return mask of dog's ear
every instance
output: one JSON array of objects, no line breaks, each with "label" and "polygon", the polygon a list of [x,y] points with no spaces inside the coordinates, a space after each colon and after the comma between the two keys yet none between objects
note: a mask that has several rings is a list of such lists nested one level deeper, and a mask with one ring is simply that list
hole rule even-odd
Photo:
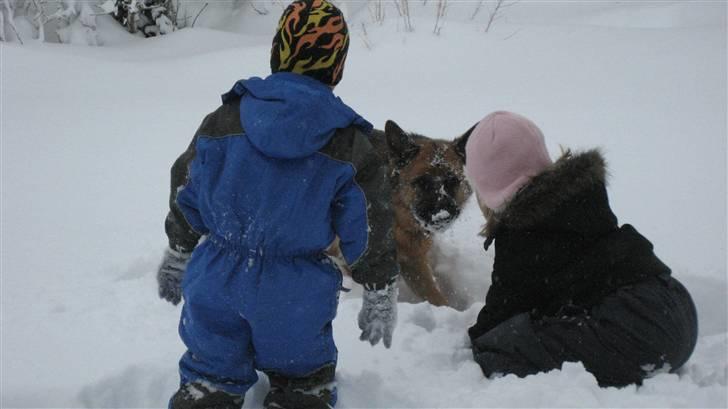
[{"label": "dog's ear", "polygon": [[461,136],[455,139],[452,143],[452,145],[455,151],[465,163],[466,157],[466,145],[469,138],[472,132],[477,125],[477,123],[474,125]]},{"label": "dog's ear", "polygon": [[400,128],[394,121],[388,120],[385,125],[385,134],[390,153],[395,160],[398,167],[404,167],[419,153],[419,146],[416,144],[411,136]]}]

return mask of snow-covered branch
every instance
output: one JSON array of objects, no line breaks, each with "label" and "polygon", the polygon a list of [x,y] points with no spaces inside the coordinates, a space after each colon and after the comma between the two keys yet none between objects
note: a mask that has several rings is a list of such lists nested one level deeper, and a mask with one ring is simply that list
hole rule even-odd
[{"label": "snow-covered branch", "polygon": [[[22,46],[23,43],[22,38],[18,32],[17,27],[15,23],[15,3],[13,3],[9,0],[4,0],[3,4],[5,8],[5,13],[0,9],[0,18],[3,22],[0,22],[0,41],[8,41],[5,35],[5,24],[6,20],[10,28],[13,32],[15,37],[19,41]],[[7,17],[4,15],[7,14]]]}]

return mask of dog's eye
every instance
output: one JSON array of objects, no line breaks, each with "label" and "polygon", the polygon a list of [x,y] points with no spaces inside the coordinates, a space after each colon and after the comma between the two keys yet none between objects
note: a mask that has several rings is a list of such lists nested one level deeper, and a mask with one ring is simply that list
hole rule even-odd
[{"label": "dog's eye", "polygon": [[446,178],[444,183],[446,188],[451,189],[455,189],[459,185],[460,181],[456,176],[450,176]]},{"label": "dog's eye", "polygon": [[413,182],[413,186],[425,190],[430,190],[434,187],[433,182],[431,178],[427,177],[422,177],[417,179]]}]

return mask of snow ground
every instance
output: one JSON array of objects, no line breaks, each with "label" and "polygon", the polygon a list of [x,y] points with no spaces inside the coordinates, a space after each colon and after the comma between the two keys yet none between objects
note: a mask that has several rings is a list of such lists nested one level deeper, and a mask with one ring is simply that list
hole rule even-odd
[{"label": "snow ground", "polygon": [[[726,248],[726,5],[722,2],[681,2],[526,3],[513,7],[489,34],[482,33],[482,17],[470,22],[473,4],[453,3],[440,36],[431,35],[432,9],[414,9],[415,33],[404,33],[393,9],[382,26],[370,22],[364,3],[348,3],[354,36],[344,80],[336,93],[381,128],[386,119],[396,119],[401,126],[433,137],[454,138],[493,109],[508,109],[530,117],[544,130],[553,156],[561,145],[577,148],[603,147],[611,166],[611,202],[622,223],[632,223],[654,243],[657,252],[692,293],[700,313],[700,340],[693,357],[678,375],[659,374],[639,388],[601,389],[579,363],[528,378],[484,379],[466,349],[465,329],[475,318],[489,283],[491,254],[484,254],[477,233],[483,220],[472,200],[454,226],[438,238],[438,272],[461,284],[466,311],[415,304],[400,304],[400,321],[391,351],[359,342],[355,319],[361,301],[354,295],[343,298],[334,329],[340,351],[340,407],[728,407]],[[166,241],[163,230],[170,164],[186,146],[203,115],[217,107],[219,95],[241,77],[267,74],[270,33],[278,12],[273,3],[270,14],[249,25],[239,22],[251,12],[212,11],[200,20],[203,27],[149,40],[131,39],[102,18],[106,47],[93,48],[70,45],[0,43],[1,203],[0,407],[163,407],[177,384],[176,363],[184,348],[176,334],[179,309],[157,299],[154,273]],[[259,407],[265,392],[264,378],[247,396],[246,407]]]}]

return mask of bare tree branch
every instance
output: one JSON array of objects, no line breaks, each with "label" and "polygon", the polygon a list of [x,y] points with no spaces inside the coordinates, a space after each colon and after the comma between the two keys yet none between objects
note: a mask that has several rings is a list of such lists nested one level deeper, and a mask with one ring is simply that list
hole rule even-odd
[{"label": "bare tree branch", "polygon": [[399,1],[397,0],[393,0],[395,7],[400,17],[404,16],[403,15],[400,5]]},{"label": "bare tree branch", "polygon": [[365,22],[361,22],[362,34],[362,39],[366,48],[370,51],[372,49],[371,44],[368,38],[368,34],[366,28]]},{"label": "bare tree branch", "polygon": [[209,4],[210,3],[205,3],[204,5],[198,13],[194,19],[192,23],[191,27],[194,28],[196,22],[199,17]]},{"label": "bare tree branch", "polygon": [[445,16],[448,5],[448,0],[438,0],[435,25],[433,31],[434,34],[439,35],[442,28],[442,24]]},{"label": "bare tree branch", "polygon": [[490,11],[489,17],[484,30],[487,33],[490,29],[495,21],[496,21],[502,17],[501,13],[502,13],[504,9],[511,7],[519,2],[517,1],[496,0],[494,6]]},{"label": "bare tree branch", "polygon": [[45,42],[45,24],[48,20],[48,18],[43,7],[45,0],[31,0],[36,10],[36,14],[34,18],[33,17],[33,22],[37,24],[38,38],[41,42]]},{"label": "bare tree branch", "polygon": [[374,0],[369,2],[368,9],[370,13],[372,20],[380,25],[383,24],[385,17],[385,7],[382,0]]},{"label": "bare tree branch", "polygon": [[519,29],[515,31],[511,34],[502,39],[504,40],[507,40],[513,37],[519,33],[524,28],[519,28]]},{"label": "bare tree branch", "polygon": [[473,21],[482,8],[482,6],[484,2],[484,0],[480,0],[476,6],[473,13],[470,18]]},{"label": "bare tree branch", "polygon": [[265,15],[269,14],[269,11],[264,7],[263,9],[259,9],[255,4],[255,0],[251,0],[249,3],[255,12],[259,15]]},{"label": "bare tree branch", "polygon": [[411,21],[411,16],[409,6],[409,0],[398,0],[401,8],[401,14],[403,18],[406,32],[410,32],[414,31]]},{"label": "bare tree branch", "polygon": [[9,16],[8,22],[16,37],[22,46],[24,43],[17,30],[17,28],[14,21],[15,14],[15,10],[11,7],[10,2],[10,0],[4,0],[4,3],[8,13],[8,18]]},{"label": "bare tree branch", "polygon": [[0,41],[6,41],[5,36],[5,30],[4,23],[5,17],[1,10],[0,12]]}]

